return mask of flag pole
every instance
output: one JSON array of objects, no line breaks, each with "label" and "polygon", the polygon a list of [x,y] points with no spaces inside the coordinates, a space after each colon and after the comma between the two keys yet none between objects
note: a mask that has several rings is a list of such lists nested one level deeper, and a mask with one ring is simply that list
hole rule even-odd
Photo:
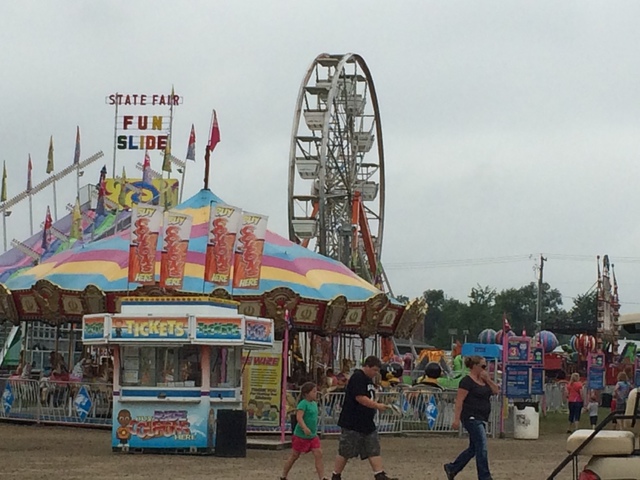
[{"label": "flag pole", "polygon": [[177,203],[182,203],[185,179],[186,175],[187,162],[186,160],[183,168],[182,171],[181,183],[180,185],[179,202]]},{"label": "flag pole", "polygon": [[54,219],[57,223],[58,218],[57,215],[57,198],[56,179],[55,175],[54,173],[53,188],[53,195],[54,215]]},{"label": "flag pole", "polygon": [[7,240],[6,221],[7,213],[3,209],[2,213],[3,223],[3,234],[4,248],[4,252],[8,251],[7,250]]},{"label": "flag pole", "polygon": [[205,163],[204,184],[204,188],[205,190],[209,190],[209,179],[210,157],[210,149],[208,145],[205,150]]},{"label": "flag pole", "polygon": [[33,213],[32,196],[30,192],[28,196],[29,202],[29,207],[30,227],[30,235],[33,236]]}]

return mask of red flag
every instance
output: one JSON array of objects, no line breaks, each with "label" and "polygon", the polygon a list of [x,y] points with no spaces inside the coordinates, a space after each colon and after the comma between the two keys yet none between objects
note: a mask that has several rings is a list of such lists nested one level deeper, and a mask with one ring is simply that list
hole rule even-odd
[{"label": "red flag", "polygon": [[151,162],[150,157],[147,150],[145,150],[145,156],[144,158],[142,179],[143,183],[150,185],[152,184],[151,169]]},{"label": "red flag", "polygon": [[53,222],[51,215],[49,206],[48,205],[43,230],[42,247],[45,251],[47,249],[50,242],[51,229]]},{"label": "red flag", "polygon": [[208,146],[208,149],[212,152],[220,141],[220,134],[216,111],[213,109],[213,120],[210,138]]},{"label": "red flag", "polygon": [[30,154],[29,155],[28,164],[28,168],[27,187],[27,191],[31,191],[32,189],[32,168],[33,170]]},{"label": "red flag", "polygon": [[195,155],[196,142],[195,129],[193,123],[192,126],[189,138],[187,156],[186,154],[186,159],[189,160],[195,161]]}]

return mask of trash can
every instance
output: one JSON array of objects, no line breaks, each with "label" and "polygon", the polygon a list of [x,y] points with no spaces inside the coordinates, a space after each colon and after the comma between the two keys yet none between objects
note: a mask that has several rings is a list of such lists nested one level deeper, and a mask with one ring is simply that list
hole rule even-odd
[{"label": "trash can", "polygon": [[514,402],[514,439],[539,439],[539,402],[527,401],[522,401],[520,402]]}]

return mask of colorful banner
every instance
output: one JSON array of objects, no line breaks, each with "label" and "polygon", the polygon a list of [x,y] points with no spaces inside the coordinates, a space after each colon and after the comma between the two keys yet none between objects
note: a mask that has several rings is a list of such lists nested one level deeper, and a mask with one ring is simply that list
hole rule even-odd
[{"label": "colorful banner", "polygon": [[259,215],[245,212],[242,217],[242,224],[236,244],[235,256],[234,261],[233,288],[259,289],[260,275],[268,217],[263,215]]},{"label": "colorful banner", "polygon": [[528,337],[509,337],[507,340],[507,361],[511,363],[528,363],[530,360],[530,355],[531,339]]},{"label": "colorful banner", "polygon": [[273,342],[273,326],[272,321],[267,319],[249,318],[245,318],[245,341],[247,344],[262,345],[271,345]]},{"label": "colorful banner", "polygon": [[509,398],[528,398],[531,394],[531,367],[528,365],[506,365],[506,396]]},{"label": "colorful banner", "polygon": [[196,324],[195,338],[198,340],[220,340],[231,341],[233,340],[242,341],[242,320],[240,317],[232,318],[222,318],[218,317],[214,318],[200,317],[196,317]]},{"label": "colorful banner", "polygon": [[208,241],[206,250],[205,267],[205,280],[220,286],[227,286],[229,282],[231,274],[231,268],[234,257],[234,250],[236,238],[242,219],[242,210],[236,207],[225,205],[217,205],[211,208],[208,229]]},{"label": "colorful banner", "polygon": [[249,426],[272,427],[279,427],[280,418],[282,367],[282,355],[274,350],[270,352],[251,352],[247,359],[246,353],[243,360],[244,369],[243,376],[243,403],[244,409],[247,413]]},{"label": "colorful banner", "polygon": [[121,448],[126,446],[130,448],[169,449],[196,447],[194,448],[207,448],[208,419],[210,407],[206,404],[181,404],[173,406],[159,403],[122,403],[115,396],[113,408],[112,443],[113,448]]},{"label": "colorful banner", "polygon": [[91,317],[86,316],[83,318],[83,322],[82,341],[105,339],[105,317],[101,316]]},{"label": "colorful banner", "polygon": [[164,246],[161,259],[160,286],[181,289],[183,284],[185,266],[188,247],[192,224],[192,217],[188,215],[172,212],[165,212],[164,229]]},{"label": "colorful banner", "polygon": [[111,324],[111,340],[187,340],[189,336],[189,330],[188,317],[169,317],[159,318],[155,317],[151,318],[143,317],[123,317],[113,316]]},{"label": "colorful banner", "polygon": [[[147,183],[140,179],[124,178],[126,179],[110,179],[105,180],[106,197],[114,203],[126,208],[132,208],[135,204],[142,203],[157,205],[162,205],[163,207],[172,208],[178,204],[179,182],[177,179],[154,179]],[[122,191],[123,186],[125,191]]]},{"label": "colorful banner", "polygon": [[129,264],[128,281],[143,284],[155,284],[155,260],[159,233],[162,225],[162,208],[149,205],[138,205],[132,210],[131,229],[131,235],[129,257]]}]

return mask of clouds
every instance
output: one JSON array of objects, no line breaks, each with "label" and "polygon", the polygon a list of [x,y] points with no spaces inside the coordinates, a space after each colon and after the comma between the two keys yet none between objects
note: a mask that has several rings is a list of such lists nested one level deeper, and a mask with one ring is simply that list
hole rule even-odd
[{"label": "clouds", "polygon": [[[291,126],[297,92],[306,68],[319,52],[362,54],[371,69],[379,97],[385,145],[387,200],[384,263],[546,253],[608,254],[612,257],[635,257],[640,238],[634,211],[639,198],[637,186],[640,60],[636,53],[640,32],[634,22],[640,15],[640,5],[634,2],[444,2],[330,1],[319,3],[294,1],[214,2],[125,1],[115,2],[20,2],[0,5],[0,29],[3,101],[0,118],[0,159],[7,160],[11,197],[26,183],[26,157],[33,154],[35,182],[43,179],[49,135],[54,134],[57,170],[72,162],[76,124],[81,127],[83,158],[101,149],[111,170],[114,112],[103,99],[112,92],[168,92],[173,84],[185,102],[176,109],[173,153],[184,157],[191,123],[196,124],[198,166],[189,165],[185,195],[201,189],[203,147],[213,107],[218,110],[222,139],[213,156],[212,186],[223,199],[269,215],[272,230],[287,234],[287,172]],[[531,265],[527,262],[460,269],[406,270],[388,269],[395,292],[413,296],[428,288],[441,288],[460,299],[477,283],[509,288],[533,280]],[[568,296],[585,291],[595,280],[595,262],[550,261],[545,272],[550,282]],[[640,303],[640,295],[631,286],[640,282],[640,274],[631,262],[616,265],[623,301]],[[25,214],[10,217],[11,235],[21,239],[29,232]],[[130,177],[141,155],[118,153],[118,172],[124,164]],[[36,220],[42,218],[53,193],[48,192],[35,198]],[[83,179],[96,182],[101,164],[93,167]],[[75,179],[67,179],[57,191],[74,190]],[[160,168],[159,154],[151,157],[156,169]]]}]

